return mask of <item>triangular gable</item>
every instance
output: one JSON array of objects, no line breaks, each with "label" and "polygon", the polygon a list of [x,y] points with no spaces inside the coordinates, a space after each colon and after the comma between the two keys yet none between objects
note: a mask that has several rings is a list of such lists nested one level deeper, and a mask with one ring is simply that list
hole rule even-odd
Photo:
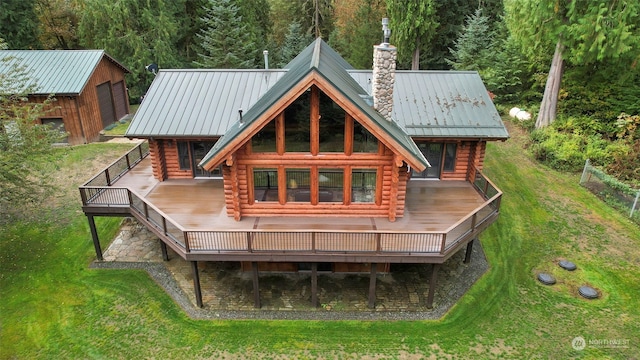
[{"label": "triangular gable", "polygon": [[361,113],[352,115],[367,128],[380,130],[373,133],[384,134],[377,139],[395,152],[401,155],[409,165],[420,171],[429,166],[428,162],[408,134],[396,124],[385,119],[362,98],[369,94],[350,76],[345,67],[350,65],[322,40],[318,38],[289,63],[287,73],[248,110],[243,114],[242,121],[237,121],[216,143],[199,165],[206,169],[212,168],[223,162],[229,155],[236,151],[269,121],[282,111],[312,85],[317,85],[346,111],[345,104]]}]

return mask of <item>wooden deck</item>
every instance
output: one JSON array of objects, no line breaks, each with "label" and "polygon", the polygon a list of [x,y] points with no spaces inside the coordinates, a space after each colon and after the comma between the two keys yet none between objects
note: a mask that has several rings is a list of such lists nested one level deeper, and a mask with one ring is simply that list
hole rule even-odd
[{"label": "wooden deck", "polygon": [[389,232],[446,231],[449,227],[484,203],[485,199],[476,191],[470,183],[461,181],[443,181],[413,180],[408,184],[405,216],[393,222],[385,218],[296,217],[245,217],[239,222],[227,216],[221,179],[179,179],[160,182],[153,178],[151,171],[150,160],[146,158],[130,172],[113,184],[114,187],[125,187],[144,197],[165,214],[187,230],[213,231],[222,229],[245,230],[294,231],[324,230],[357,231],[376,230]]},{"label": "wooden deck", "polygon": [[169,246],[188,260],[271,261],[400,262],[443,262],[455,251],[473,239],[497,218],[501,194],[490,182],[479,174],[481,182],[412,180],[408,183],[406,206],[403,217],[391,222],[386,218],[364,217],[244,217],[238,222],[226,214],[222,179],[182,179],[159,182],[153,177],[150,159],[144,156],[142,148],[134,151],[117,161],[80,188],[85,214],[89,216],[132,214],[153,231]]}]

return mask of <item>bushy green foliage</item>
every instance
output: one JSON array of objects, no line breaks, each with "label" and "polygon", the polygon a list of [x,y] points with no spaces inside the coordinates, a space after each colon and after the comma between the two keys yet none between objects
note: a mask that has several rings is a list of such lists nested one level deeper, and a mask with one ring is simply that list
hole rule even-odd
[{"label": "bushy green foliage", "polygon": [[[0,224],[11,217],[23,215],[39,204],[52,188],[46,171],[52,144],[61,139],[65,135],[47,125],[38,124],[38,119],[45,114],[44,109],[55,100],[50,97],[42,103],[35,103],[29,102],[25,94],[29,93],[32,88],[25,85],[29,77],[24,68],[15,67],[9,71],[0,75]],[[5,46],[0,38],[0,50]],[[10,60],[6,58],[0,58],[0,62]]]},{"label": "bushy green foliage", "polygon": [[595,165],[606,165],[611,163],[618,157],[627,152],[628,146],[624,141],[611,141],[599,131],[601,128],[597,120],[585,117],[580,118],[572,117],[570,118],[561,118],[549,127],[534,130],[531,134],[532,143],[530,148],[536,159],[556,169],[567,171],[580,171],[588,158]]},{"label": "bushy green foliage", "polygon": [[620,69],[613,71],[605,68],[583,67],[568,67],[565,73],[558,106],[558,112],[566,116],[590,116],[608,122],[614,121],[621,112],[640,114],[640,83],[638,76],[628,71],[632,69]]}]

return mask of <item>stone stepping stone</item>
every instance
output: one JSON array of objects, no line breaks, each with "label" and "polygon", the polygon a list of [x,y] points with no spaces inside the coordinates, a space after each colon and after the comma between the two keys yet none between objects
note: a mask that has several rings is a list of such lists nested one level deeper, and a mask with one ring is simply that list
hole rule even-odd
[{"label": "stone stepping stone", "polygon": [[551,275],[547,273],[539,273],[537,277],[540,282],[546,285],[552,285],[556,283],[556,279]]},{"label": "stone stepping stone", "polygon": [[562,260],[557,264],[564,269],[569,271],[573,271],[577,269],[577,267],[573,262],[566,260]]},{"label": "stone stepping stone", "polygon": [[598,293],[594,288],[584,285],[586,286],[581,286],[579,289],[579,294],[583,297],[589,299],[594,299],[598,298]]}]

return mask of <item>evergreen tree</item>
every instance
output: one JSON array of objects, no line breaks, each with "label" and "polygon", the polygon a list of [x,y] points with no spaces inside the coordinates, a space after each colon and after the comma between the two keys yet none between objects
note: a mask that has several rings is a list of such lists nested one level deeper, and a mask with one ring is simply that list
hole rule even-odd
[{"label": "evergreen tree", "polygon": [[411,59],[411,69],[415,70],[419,69],[421,51],[429,47],[439,24],[437,16],[437,4],[436,0],[386,0],[387,10],[390,20],[390,26],[394,43],[398,48],[398,52],[399,62],[406,61],[407,57]]},{"label": "evergreen tree", "polygon": [[288,28],[288,32],[281,47],[280,54],[280,61],[277,67],[282,68],[285,66],[307,46],[313,41],[312,36],[302,30],[302,26],[296,22],[292,22]]},{"label": "evergreen tree", "polygon": [[256,67],[260,67],[263,62],[263,50],[270,48],[268,38],[273,25],[270,16],[270,6],[268,0],[236,0],[239,10],[239,14],[242,18],[243,22],[247,25],[248,31],[250,35],[249,42],[255,44],[253,56],[255,60]]},{"label": "evergreen tree", "polygon": [[492,46],[494,42],[493,38],[493,34],[489,26],[489,17],[482,15],[482,9],[477,9],[474,14],[467,18],[467,22],[455,43],[455,47],[449,50],[455,59],[446,61],[456,70],[480,70],[492,65],[494,59],[491,57],[494,53]]},{"label": "evergreen tree", "polygon": [[[162,68],[171,68],[179,66],[182,62],[177,51],[178,29],[177,13],[182,9],[182,2],[165,0],[122,0],[115,2],[96,0],[85,0],[79,25],[80,45],[87,48],[104,49],[112,56],[128,67],[131,72],[127,77],[127,84],[129,88],[129,95],[133,98],[138,98],[145,93],[147,88],[154,76],[145,70],[145,66],[155,62]],[[105,14],[109,14],[109,20],[105,22]]]},{"label": "evergreen tree", "polygon": [[601,0],[560,2],[553,0],[511,0],[505,2],[506,18],[511,32],[527,55],[534,56],[540,53],[553,55],[536,124],[537,128],[546,126],[555,120],[558,98],[566,60],[569,64],[579,66],[588,65],[593,68],[601,67],[605,64],[616,64],[615,68],[618,73],[629,72],[637,72],[635,65],[639,54],[636,44],[640,41],[640,33],[638,16],[640,11],[640,3],[636,1],[613,1]]},{"label": "evergreen tree", "polygon": [[3,37],[7,45],[11,49],[39,49],[41,46],[38,37],[38,23],[34,11],[34,0],[2,0],[0,3],[0,37]]},{"label": "evergreen tree", "polygon": [[199,60],[195,62],[198,66],[208,68],[255,68],[255,60],[256,44],[251,43],[251,35],[246,24],[240,14],[240,9],[233,0],[210,0],[205,9],[206,15],[202,18],[203,27],[198,35],[201,50],[198,54]]}]

